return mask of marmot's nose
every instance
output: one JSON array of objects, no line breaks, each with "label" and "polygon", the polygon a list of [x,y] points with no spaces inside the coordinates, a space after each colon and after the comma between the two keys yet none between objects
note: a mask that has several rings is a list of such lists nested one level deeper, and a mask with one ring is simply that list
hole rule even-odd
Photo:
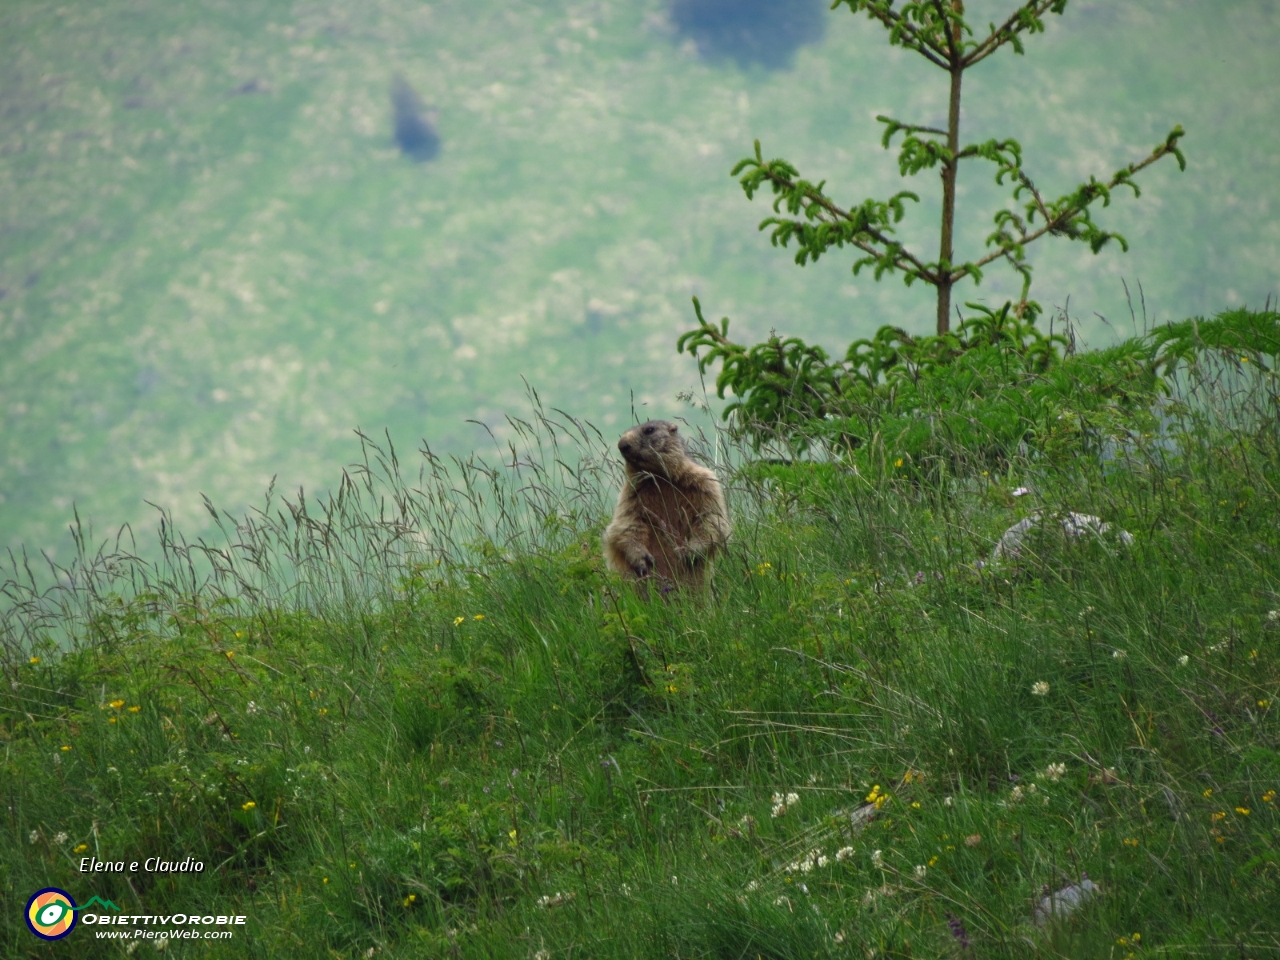
[{"label": "marmot's nose", "polygon": [[621,439],[618,444],[618,447],[621,453],[625,455],[631,451],[631,443],[624,439]]}]

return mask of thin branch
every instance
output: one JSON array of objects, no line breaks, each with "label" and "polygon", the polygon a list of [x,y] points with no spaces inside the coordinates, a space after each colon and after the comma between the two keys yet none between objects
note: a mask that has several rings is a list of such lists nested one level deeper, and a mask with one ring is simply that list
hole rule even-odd
[{"label": "thin branch", "polygon": [[[1062,228],[1075,216],[1087,208],[1094,198],[1088,202],[1075,204],[1065,208],[1052,218],[1046,217],[1047,222],[1043,227],[1030,233],[1023,233],[1018,239],[1018,243],[1024,246],[1047,234]],[[1172,148],[1166,143],[1158,148],[1147,158],[1141,162],[1133,163],[1118,173],[1104,187],[1109,191],[1127,180],[1133,174],[1138,172],[1172,152]],[[1006,255],[1006,250],[1002,247],[971,264],[967,264],[956,271],[952,278],[952,283],[968,274],[973,267],[979,268]],[[1041,205],[1042,214],[1045,211],[1037,193],[1037,203]]]},{"label": "thin branch", "polygon": [[1000,27],[996,29],[963,60],[966,69],[982,61],[1012,39],[1015,34],[1022,32],[1020,13],[1031,9],[1033,17],[1038,19],[1053,6],[1056,0],[1028,0],[1025,4],[1011,15]]},{"label": "thin branch", "polygon": [[926,38],[913,26],[900,15],[887,8],[883,9],[867,6],[865,11],[879,20],[892,31],[899,25],[906,38],[902,44],[915,50],[931,62],[943,69],[949,69],[948,63],[943,59],[944,51],[937,47]]}]

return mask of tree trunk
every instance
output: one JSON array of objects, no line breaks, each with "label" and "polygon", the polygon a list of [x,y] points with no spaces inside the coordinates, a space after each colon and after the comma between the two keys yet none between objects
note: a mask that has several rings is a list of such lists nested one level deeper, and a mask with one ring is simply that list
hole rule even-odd
[{"label": "tree trunk", "polygon": [[[937,335],[949,332],[949,317],[951,308],[953,241],[958,164],[954,159],[942,167],[943,199],[939,262],[940,266],[937,287]],[[947,134],[947,146],[953,158],[959,151],[959,139],[961,84],[964,66],[958,56],[952,60],[950,72],[951,77],[949,111]]]}]

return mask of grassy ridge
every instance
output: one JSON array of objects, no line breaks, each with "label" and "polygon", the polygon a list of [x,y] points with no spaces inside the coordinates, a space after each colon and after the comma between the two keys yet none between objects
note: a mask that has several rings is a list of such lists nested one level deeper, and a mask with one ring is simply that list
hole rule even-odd
[{"label": "grassy ridge", "polygon": [[[415,483],[399,481],[403,466],[373,446],[329,502],[273,506],[245,519],[220,549],[168,538],[167,565],[146,569],[118,556],[87,565],[61,606],[31,598],[8,618],[1,708],[6,818],[0,875],[11,903],[49,883],[89,896],[77,858],[197,857],[209,865],[199,877],[101,877],[91,889],[132,911],[206,908],[252,916],[233,948],[241,956],[605,957],[1272,956],[1280,954],[1280,752],[1280,543],[1274,377],[1191,379],[1193,403],[1158,436],[1131,435],[1110,456],[937,478],[935,486],[821,464],[739,471],[731,486],[737,536],[708,597],[645,604],[602,571],[596,541],[614,481],[598,435],[575,423],[513,424],[524,441],[498,466],[425,460]],[[1065,509],[1098,515],[1135,538],[1057,538],[1047,523],[1017,560],[983,565],[996,539],[1019,517]],[[1104,892],[1070,919],[1039,929],[1030,922],[1035,900],[1086,873]],[[0,930],[5,956],[44,955],[11,911]],[[79,634],[79,648],[63,657],[38,639],[58,627]],[[104,956],[82,928],[59,955]],[[197,942],[172,943],[178,956],[229,955]]]}]

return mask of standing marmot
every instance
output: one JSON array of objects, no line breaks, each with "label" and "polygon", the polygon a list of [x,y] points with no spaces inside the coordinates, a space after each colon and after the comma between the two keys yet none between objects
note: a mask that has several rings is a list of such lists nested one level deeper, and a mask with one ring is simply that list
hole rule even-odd
[{"label": "standing marmot", "polygon": [[716,474],[691,459],[687,446],[672,422],[654,420],[629,429],[617,443],[626,463],[626,475],[612,520],[603,535],[604,554],[609,567],[632,579],[645,579],[654,574],[672,583],[701,585],[705,580],[709,561],[726,542],[731,530],[725,501]]}]

